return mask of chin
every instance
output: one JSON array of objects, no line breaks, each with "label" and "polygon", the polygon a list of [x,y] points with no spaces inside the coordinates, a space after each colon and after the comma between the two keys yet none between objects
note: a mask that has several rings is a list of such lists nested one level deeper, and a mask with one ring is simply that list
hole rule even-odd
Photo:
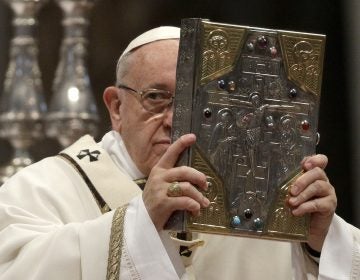
[{"label": "chin", "polygon": [[161,151],[163,152],[159,152],[158,154],[158,152],[154,154],[153,155],[150,161],[151,164],[150,164],[152,167],[156,165],[159,161],[166,151],[165,149],[163,150]]},{"label": "chin", "polygon": [[154,154],[155,154],[160,157],[165,153],[168,148],[169,148],[170,144],[166,143],[159,143],[153,146],[153,150]]}]

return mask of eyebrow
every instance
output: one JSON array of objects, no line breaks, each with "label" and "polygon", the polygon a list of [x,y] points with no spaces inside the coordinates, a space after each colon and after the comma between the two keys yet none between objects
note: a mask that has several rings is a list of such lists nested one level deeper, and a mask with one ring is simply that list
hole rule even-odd
[{"label": "eyebrow", "polygon": [[156,83],[152,83],[145,87],[146,88],[161,89],[168,90],[168,85],[167,85],[164,83],[154,82]]}]

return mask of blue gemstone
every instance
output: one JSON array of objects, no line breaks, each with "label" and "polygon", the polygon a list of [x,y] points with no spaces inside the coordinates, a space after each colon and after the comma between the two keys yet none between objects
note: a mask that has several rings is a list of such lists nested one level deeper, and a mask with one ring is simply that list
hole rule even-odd
[{"label": "blue gemstone", "polygon": [[263,225],[263,222],[261,218],[255,218],[253,222],[256,229],[258,230],[262,229]]},{"label": "blue gemstone", "polygon": [[236,227],[240,225],[241,225],[241,220],[239,216],[233,216],[231,221],[231,225],[234,227]]}]

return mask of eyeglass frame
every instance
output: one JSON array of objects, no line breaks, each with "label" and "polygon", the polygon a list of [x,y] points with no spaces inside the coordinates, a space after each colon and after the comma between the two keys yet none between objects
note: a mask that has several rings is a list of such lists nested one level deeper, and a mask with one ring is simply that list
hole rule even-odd
[{"label": "eyeglass frame", "polygon": [[[152,88],[149,88],[142,90],[139,91],[132,88],[122,83],[118,83],[116,86],[117,88],[126,90],[137,94],[140,98],[139,102],[147,112],[154,114],[160,114],[165,112],[169,107],[173,106],[174,99],[174,95],[168,90]],[[152,91],[165,93],[171,95],[171,98],[169,98],[169,103],[163,106],[164,108],[160,111],[162,112],[153,111],[145,107],[144,104],[143,99],[144,101],[144,96],[148,91]]]}]

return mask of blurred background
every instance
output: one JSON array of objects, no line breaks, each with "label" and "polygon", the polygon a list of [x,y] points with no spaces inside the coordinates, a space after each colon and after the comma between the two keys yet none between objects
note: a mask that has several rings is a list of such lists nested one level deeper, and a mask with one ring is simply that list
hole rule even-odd
[{"label": "blurred background", "polygon": [[[360,0],[305,0],[299,1],[279,0],[275,1],[263,0],[224,0],[220,1],[202,0],[183,0],[179,1],[157,0],[148,1],[142,0],[98,0],[92,10],[87,37],[89,41],[87,63],[92,88],[97,104],[101,121],[97,139],[110,128],[110,122],[102,102],[102,95],[104,88],[114,83],[116,62],[117,58],[130,40],[147,29],[163,25],[180,25],[180,19],[188,17],[199,17],[221,22],[252,26],[327,34],[327,39],[320,111],[319,128],[321,139],[316,152],[325,154],[330,158],[326,173],[336,189],[338,200],[337,213],[350,223],[360,227],[360,210],[358,206],[360,199],[360,135],[360,111],[357,107],[360,103],[360,82],[357,74],[360,70],[359,36],[360,32]],[[40,10],[37,17],[39,22],[36,34],[39,48],[39,66],[41,71],[45,98],[48,103],[52,95],[52,85],[59,60],[60,45],[63,36],[62,19],[62,11],[54,0],[49,0]],[[13,32],[11,22],[14,15],[5,1],[0,1],[0,97],[2,93],[5,73],[8,66],[10,42]],[[56,154],[61,148],[57,142],[50,139],[43,139],[35,143],[30,150],[32,156],[37,160],[47,156]],[[0,139],[0,165],[4,165],[11,158],[12,147],[6,140]]]}]

